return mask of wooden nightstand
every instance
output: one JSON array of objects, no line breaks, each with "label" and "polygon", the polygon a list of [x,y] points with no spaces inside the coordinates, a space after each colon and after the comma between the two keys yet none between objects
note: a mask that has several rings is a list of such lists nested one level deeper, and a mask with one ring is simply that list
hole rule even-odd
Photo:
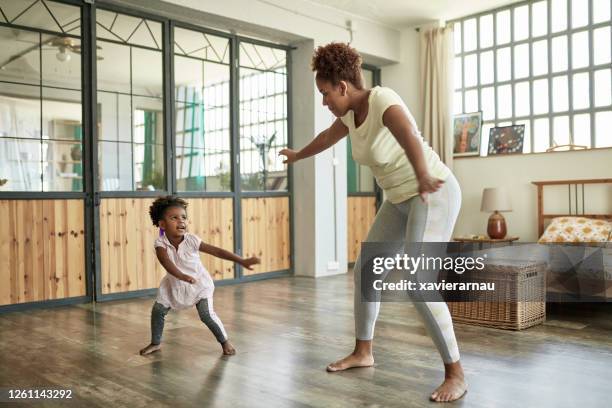
[{"label": "wooden nightstand", "polygon": [[493,247],[498,245],[505,246],[503,244],[512,245],[513,242],[519,240],[519,237],[509,236],[502,239],[493,239],[486,237],[482,238],[462,237],[453,237],[453,241],[468,244],[478,244],[479,249],[483,249],[484,244],[488,244],[488,247]]}]

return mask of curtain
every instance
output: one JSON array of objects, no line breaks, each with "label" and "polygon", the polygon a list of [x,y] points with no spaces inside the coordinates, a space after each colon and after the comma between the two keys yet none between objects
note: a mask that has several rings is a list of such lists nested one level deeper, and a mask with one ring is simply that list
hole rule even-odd
[{"label": "curtain", "polygon": [[448,167],[452,169],[453,151],[452,120],[453,72],[453,28],[451,24],[443,28],[438,27],[422,29],[420,35],[420,57],[421,91],[423,107],[423,119],[422,134],[425,139]]}]

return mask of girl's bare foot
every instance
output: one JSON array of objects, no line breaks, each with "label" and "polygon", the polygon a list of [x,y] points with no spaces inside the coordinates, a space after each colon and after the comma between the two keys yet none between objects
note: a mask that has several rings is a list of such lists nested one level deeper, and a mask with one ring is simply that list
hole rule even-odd
[{"label": "girl's bare foot", "polygon": [[334,372],[341,371],[352,368],[364,367],[368,367],[373,366],[374,362],[373,354],[358,354],[354,352],[342,359],[330,364],[326,368],[328,372]]},{"label": "girl's bare foot", "polygon": [[354,351],[346,357],[333,363],[329,364],[326,368],[328,372],[334,372],[341,371],[352,368],[363,367],[369,367],[374,365],[374,360],[372,350],[372,340],[356,340]]},{"label": "girl's bare foot", "polygon": [[457,362],[450,364],[445,364],[445,381],[431,394],[430,399],[437,402],[449,402],[454,401],[464,396],[467,391],[467,384],[465,380],[462,368],[459,362]]},{"label": "girl's bare foot", "polygon": [[150,344],[144,348],[140,350],[140,355],[147,355],[157,351],[161,349],[161,344]]},{"label": "girl's bare foot", "polygon": [[223,354],[226,355],[234,355],[236,352],[235,348],[233,346],[229,341],[230,340],[227,340],[223,343],[222,344]]}]

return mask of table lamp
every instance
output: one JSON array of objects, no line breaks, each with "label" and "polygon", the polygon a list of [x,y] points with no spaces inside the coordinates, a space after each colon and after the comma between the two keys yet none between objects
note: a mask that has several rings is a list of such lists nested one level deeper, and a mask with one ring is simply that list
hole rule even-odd
[{"label": "table lamp", "polygon": [[486,212],[493,212],[488,220],[487,233],[491,239],[501,239],[505,238],[507,231],[506,223],[504,217],[500,212],[508,211],[512,211],[511,201],[509,196],[503,188],[485,188],[483,191],[481,206],[481,211]]}]

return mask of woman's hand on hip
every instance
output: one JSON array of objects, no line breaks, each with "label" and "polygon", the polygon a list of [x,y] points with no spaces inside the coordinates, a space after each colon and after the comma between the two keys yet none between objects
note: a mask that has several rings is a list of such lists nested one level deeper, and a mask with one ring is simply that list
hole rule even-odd
[{"label": "woman's hand on hip", "polygon": [[428,203],[427,196],[429,193],[433,193],[440,189],[444,181],[433,177],[428,174],[424,176],[418,178],[419,186],[419,194],[423,202]]},{"label": "woman's hand on hip", "polygon": [[282,156],[280,155],[286,156],[286,159],[282,162],[286,164],[291,164],[299,160],[297,151],[290,149],[283,149],[279,152],[279,156]]}]

